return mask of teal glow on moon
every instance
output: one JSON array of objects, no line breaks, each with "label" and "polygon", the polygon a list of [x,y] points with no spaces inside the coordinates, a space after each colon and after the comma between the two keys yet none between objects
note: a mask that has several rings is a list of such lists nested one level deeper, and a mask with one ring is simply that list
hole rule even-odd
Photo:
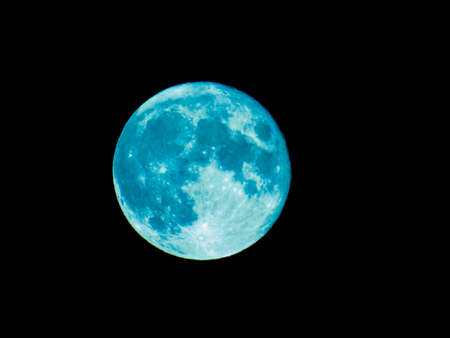
[{"label": "teal glow on moon", "polygon": [[128,120],[119,138],[115,151],[113,163],[113,177],[115,190],[121,209],[134,229],[151,244],[168,253],[183,258],[201,260],[217,259],[235,254],[247,248],[264,236],[278,218],[288,195],[291,177],[290,161],[284,137],[269,112],[250,96],[236,89],[216,83],[206,82],[193,82],[170,87],[149,99]]}]

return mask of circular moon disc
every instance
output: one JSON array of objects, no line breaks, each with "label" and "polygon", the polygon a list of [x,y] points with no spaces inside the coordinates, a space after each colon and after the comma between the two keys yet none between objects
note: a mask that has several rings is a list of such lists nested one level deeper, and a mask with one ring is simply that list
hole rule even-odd
[{"label": "circular moon disc", "polygon": [[150,98],[131,117],[124,127],[116,146],[113,163],[113,175],[115,191],[122,210],[129,222],[140,235],[156,247],[170,254],[180,257],[199,260],[217,259],[235,254],[249,247],[266,234],[280,214],[288,194],[291,177],[290,162],[284,138],[273,118],[256,100],[236,89],[212,82],[194,82],[171,87]]}]

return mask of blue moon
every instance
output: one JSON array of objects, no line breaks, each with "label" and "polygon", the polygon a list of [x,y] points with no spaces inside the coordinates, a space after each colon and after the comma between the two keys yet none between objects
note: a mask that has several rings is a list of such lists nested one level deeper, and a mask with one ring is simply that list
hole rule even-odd
[{"label": "blue moon", "polygon": [[291,178],[291,166],[284,136],[268,111],[252,97],[232,87],[210,82],[193,82],[174,86],[162,91],[149,99],[132,115],[125,125],[116,145],[113,161],[113,182],[119,204],[125,216],[133,228],[151,244],[169,254],[187,259],[202,260],[218,259],[236,254],[249,247],[265,235],[279,217],[288,195]]}]

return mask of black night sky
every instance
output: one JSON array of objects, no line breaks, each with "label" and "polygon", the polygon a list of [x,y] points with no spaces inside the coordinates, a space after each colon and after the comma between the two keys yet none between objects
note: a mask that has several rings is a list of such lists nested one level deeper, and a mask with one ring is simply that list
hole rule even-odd
[{"label": "black night sky", "polygon": [[[41,301],[61,295],[55,306],[63,308],[72,303],[81,303],[87,309],[94,304],[103,310],[120,301],[132,301],[143,306],[155,306],[168,313],[172,311],[185,312],[196,302],[236,306],[244,314],[247,304],[265,309],[271,301],[310,305],[312,310],[333,297],[340,303],[348,293],[356,293],[377,280],[378,259],[384,250],[377,246],[377,239],[386,235],[374,206],[374,195],[368,195],[380,181],[375,171],[382,170],[369,154],[375,154],[373,139],[369,137],[379,116],[373,90],[366,85],[365,79],[371,77],[376,69],[349,51],[351,46],[327,33],[320,39],[290,35],[283,39],[270,35],[268,30],[237,41],[230,39],[218,44],[190,40],[179,36],[175,44],[162,41],[120,35],[98,36],[77,40],[76,45],[63,43],[36,68],[40,76],[47,76],[50,85],[42,96],[40,121],[46,123],[46,132],[38,131],[39,149],[46,149],[45,153],[30,159],[34,163],[47,163],[36,170],[43,185],[36,190],[49,197],[36,196],[43,201],[41,227],[30,226],[17,251],[27,252],[22,264],[14,265],[14,269],[26,276],[20,279],[20,286],[34,279],[30,293]],[[252,96],[269,111],[284,134],[290,156],[292,175],[290,191],[281,216],[266,235],[251,247],[231,257],[209,261],[192,261],[169,255],[152,246],[133,229],[123,215],[115,196],[112,177],[112,163],[115,146],[124,125],[134,111],[145,101],[162,90],[174,85],[196,81],[210,81],[232,86]],[[75,29],[68,37],[79,36]]]}]

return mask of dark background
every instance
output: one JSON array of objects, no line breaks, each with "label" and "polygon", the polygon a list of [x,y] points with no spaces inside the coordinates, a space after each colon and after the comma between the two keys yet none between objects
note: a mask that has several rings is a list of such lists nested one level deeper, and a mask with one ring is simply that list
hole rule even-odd
[{"label": "dark background", "polygon": [[[113,317],[117,308],[136,316],[148,313],[135,311],[139,307],[168,316],[184,316],[199,307],[204,315],[214,317],[229,307],[234,309],[231,316],[236,319],[246,318],[246,311],[262,311],[269,317],[292,306],[301,309],[289,312],[293,315],[312,316],[323,311],[337,312],[350,301],[355,309],[383,294],[383,287],[391,282],[388,275],[378,273],[382,269],[396,269],[398,264],[384,265],[390,236],[389,223],[396,221],[380,218],[379,210],[393,207],[382,198],[382,175],[390,168],[377,160],[385,131],[377,127],[387,123],[392,107],[380,106],[381,99],[393,94],[388,87],[379,83],[383,78],[383,62],[389,57],[372,46],[369,31],[360,34],[354,29],[336,31],[334,27],[312,22],[296,24],[298,18],[291,18],[281,30],[273,30],[274,26],[261,22],[241,30],[225,30],[193,35],[181,29],[171,32],[162,27],[142,29],[140,36],[103,26],[83,30],[78,26],[46,42],[38,39],[34,49],[43,54],[25,62],[34,72],[26,86],[39,89],[38,99],[24,109],[34,109],[36,120],[26,122],[34,132],[33,152],[27,161],[36,165],[35,176],[39,186],[27,194],[39,206],[27,215],[23,210],[16,217],[31,217],[15,250],[22,263],[14,265],[14,281],[36,299],[35,305],[50,302],[56,311],[81,305],[83,313],[108,313]],[[285,136],[292,167],[291,188],[281,216],[266,235],[251,247],[233,256],[213,261],[192,261],[169,255],[152,246],[133,230],[122,213],[115,196],[112,178],[112,163],[115,146],[124,125],[136,109],[149,98],[167,87],[192,81],[212,81],[235,87],[256,99],[270,112]]]},{"label": "dark background", "polygon": [[[420,122],[431,108],[415,108],[418,73],[420,54],[431,51],[417,43],[418,39],[431,40],[420,15],[408,13],[413,6],[368,6],[316,4],[315,10],[304,4],[289,7],[268,2],[246,9],[243,4],[217,3],[196,9],[190,1],[185,9],[172,2],[163,11],[153,2],[144,7],[127,8],[121,3],[102,6],[20,4],[15,16],[5,6],[2,24],[2,77],[4,85],[2,124],[2,168],[12,171],[2,176],[2,189],[12,185],[11,192],[2,191],[8,203],[2,204],[1,281],[7,283],[1,300],[15,332],[23,329],[54,331],[61,327],[64,335],[75,330],[86,333],[124,328],[127,336],[135,328],[148,335],[162,330],[169,336],[174,329],[215,334],[241,335],[241,325],[250,329],[251,335],[258,329],[275,328],[277,337],[304,331],[358,331],[358,324],[367,332],[398,321],[405,308],[416,309],[417,289],[411,282],[422,277],[415,264],[430,264],[423,254],[426,241],[409,238],[411,232],[421,235],[430,220],[413,222],[420,209],[404,198],[417,196],[415,168],[421,167],[415,149],[428,152],[423,128],[412,125],[410,121]],[[187,261],[159,251],[140,237],[127,222],[116,200],[112,179],[112,163],[115,145],[128,118],[143,102],[167,87],[190,81],[214,81],[235,87],[253,97],[270,111],[286,138],[292,167],[291,189],[282,214],[267,235],[251,247],[231,257],[212,261]]]}]

